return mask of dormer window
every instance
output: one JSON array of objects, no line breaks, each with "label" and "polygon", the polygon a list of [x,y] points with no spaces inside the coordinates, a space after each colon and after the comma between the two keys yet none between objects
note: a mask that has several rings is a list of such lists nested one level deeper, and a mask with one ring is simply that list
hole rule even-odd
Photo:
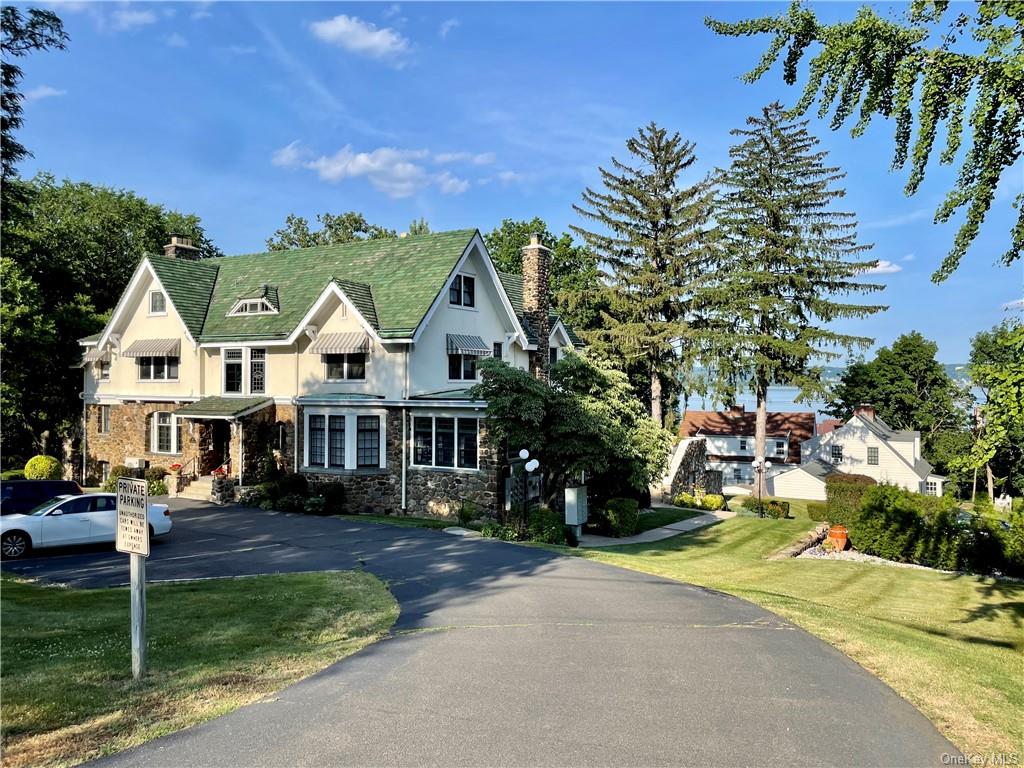
[{"label": "dormer window", "polygon": [[276,314],[277,310],[265,299],[259,299],[257,300],[242,300],[236,303],[229,314],[230,316],[247,315]]},{"label": "dormer window", "polygon": [[456,275],[450,287],[449,303],[454,306],[475,307],[475,278],[467,275]]},{"label": "dormer window", "polygon": [[154,290],[149,293],[149,315],[166,315],[166,298],[162,291]]}]

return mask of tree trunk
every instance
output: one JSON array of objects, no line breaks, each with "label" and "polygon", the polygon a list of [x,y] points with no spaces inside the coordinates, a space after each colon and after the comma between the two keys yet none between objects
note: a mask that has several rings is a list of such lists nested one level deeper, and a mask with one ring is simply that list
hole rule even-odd
[{"label": "tree trunk", "polygon": [[760,498],[768,495],[767,491],[766,478],[767,473],[764,467],[766,448],[767,414],[766,406],[767,394],[767,384],[759,377],[756,383],[756,399],[755,444],[755,464],[761,467],[760,471],[755,470],[755,489]]},{"label": "tree trunk", "polygon": [[986,463],[986,468],[987,490],[990,502],[994,502],[994,477],[989,463]]},{"label": "tree trunk", "polygon": [[975,466],[973,473],[972,490],[971,499],[971,503],[974,504],[976,498],[978,475],[978,470]]},{"label": "tree trunk", "polygon": [[651,417],[659,426],[663,426],[662,403],[662,387],[659,374],[656,370],[652,370],[650,383],[651,391]]}]

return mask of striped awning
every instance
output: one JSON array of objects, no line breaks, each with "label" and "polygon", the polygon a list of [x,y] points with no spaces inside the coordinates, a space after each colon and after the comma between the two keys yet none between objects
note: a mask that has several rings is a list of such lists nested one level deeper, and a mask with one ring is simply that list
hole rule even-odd
[{"label": "striped awning", "polygon": [[88,350],[83,356],[82,360],[83,364],[102,361],[106,362],[110,360],[110,353],[109,348],[102,348],[104,349],[95,348]]},{"label": "striped awning", "polygon": [[447,334],[447,352],[450,354],[461,354],[482,356],[491,354],[491,350],[479,336],[456,334]]},{"label": "striped awning", "polygon": [[179,356],[180,350],[180,339],[147,339],[134,342],[126,349],[121,352],[121,356],[132,358],[144,357]]},{"label": "striped awning", "polygon": [[369,349],[369,338],[367,334],[362,332],[349,332],[347,333],[324,333],[318,334],[308,351],[313,354],[325,355],[330,354],[347,354],[365,352]]}]

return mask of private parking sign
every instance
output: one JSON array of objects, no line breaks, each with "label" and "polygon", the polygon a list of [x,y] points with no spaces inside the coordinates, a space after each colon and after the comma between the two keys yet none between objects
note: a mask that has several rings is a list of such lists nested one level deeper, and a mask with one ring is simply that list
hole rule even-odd
[{"label": "private parking sign", "polygon": [[119,478],[117,486],[117,512],[116,549],[120,552],[148,557],[150,553],[150,544],[147,512],[148,508],[148,496],[147,481],[138,479]]}]

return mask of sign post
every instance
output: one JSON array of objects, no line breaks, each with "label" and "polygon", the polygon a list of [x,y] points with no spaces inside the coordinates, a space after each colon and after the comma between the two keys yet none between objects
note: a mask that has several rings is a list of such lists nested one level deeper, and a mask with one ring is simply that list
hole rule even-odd
[{"label": "sign post", "polygon": [[146,617],[145,566],[150,550],[148,514],[148,488],[145,480],[119,477],[117,488],[117,513],[116,550],[130,555],[130,583],[132,670],[133,679],[139,680],[145,675],[146,659]]}]

